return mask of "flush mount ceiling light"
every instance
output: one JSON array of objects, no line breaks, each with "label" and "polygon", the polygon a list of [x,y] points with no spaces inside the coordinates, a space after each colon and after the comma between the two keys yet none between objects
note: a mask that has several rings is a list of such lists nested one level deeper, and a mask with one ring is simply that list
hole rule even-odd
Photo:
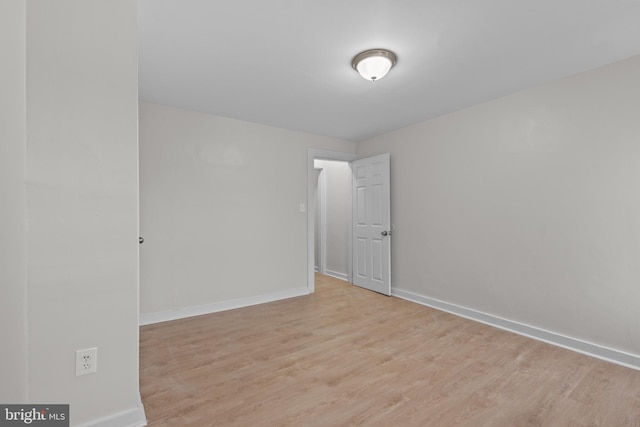
[{"label": "flush mount ceiling light", "polygon": [[360,53],[353,58],[352,67],[365,79],[371,81],[375,81],[383,78],[396,63],[397,59],[396,55],[391,51],[383,49],[372,49]]}]

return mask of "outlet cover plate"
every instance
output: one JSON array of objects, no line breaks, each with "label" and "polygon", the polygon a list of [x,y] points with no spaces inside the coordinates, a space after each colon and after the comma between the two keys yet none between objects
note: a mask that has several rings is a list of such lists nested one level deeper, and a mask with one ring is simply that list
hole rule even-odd
[{"label": "outlet cover plate", "polygon": [[76,376],[80,376],[97,372],[97,347],[88,348],[76,351]]}]

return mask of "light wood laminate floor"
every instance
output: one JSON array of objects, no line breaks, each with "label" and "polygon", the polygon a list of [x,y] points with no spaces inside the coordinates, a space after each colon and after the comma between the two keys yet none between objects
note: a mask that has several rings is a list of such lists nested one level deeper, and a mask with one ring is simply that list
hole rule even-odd
[{"label": "light wood laminate floor", "polygon": [[317,275],[316,294],[278,302],[142,327],[140,355],[141,392],[150,426],[356,426],[567,426],[640,426],[640,372],[625,368],[396,298],[386,297],[331,278]]}]

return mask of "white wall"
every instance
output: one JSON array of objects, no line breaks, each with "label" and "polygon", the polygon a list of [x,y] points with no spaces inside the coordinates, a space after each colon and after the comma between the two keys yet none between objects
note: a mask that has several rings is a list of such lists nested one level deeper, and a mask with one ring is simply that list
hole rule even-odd
[{"label": "white wall", "polygon": [[0,290],[0,342],[0,402],[6,403],[26,401],[26,388],[27,384],[26,359],[27,326],[26,311],[26,278],[25,265],[26,261],[25,196],[24,188],[26,132],[25,125],[25,45],[26,41],[25,16],[25,4],[23,0],[7,0],[0,2],[0,51],[3,57],[3,63],[0,67]]},{"label": "white wall", "polygon": [[307,214],[299,212],[299,205],[307,202],[307,152],[309,147],[336,151],[355,152],[355,143],[141,102],[140,107],[140,151],[141,233],[145,241],[141,248],[141,314],[160,313],[197,306],[270,294],[306,287],[307,275]]},{"label": "white wall", "polygon": [[391,152],[392,220],[395,226],[392,243],[393,287],[621,351],[640,355],[640,190],[640,56],[628,60],[487,103],[374,138],[358,145],[358,157]]},{"label": "white wall", "polygon": [[[30,0],[26,3],[27,55],[26,83],[27,132],[26,175],[27,195],[28,401],[32,403],[70,403],[72,425],[97,422],[101,418],[123,413],[139,414],[138,369],[137,116],[137,55],[136,2],[132,0]],[[98,372],[93,375],[75,377],[75,350],[98,346]],[[121,416],[114,425],[127,425]]]},{"label": "white wall", "polygon": [[345,162],[324,160],[315,160],[315,165],[322,168],[325,175],[325,184],[326,204],[325,208],[326,256],[325,264],[326,268],[326,273],[337,277],[344,278],[348,276],[349,207],[351,186],[349,164]]}]

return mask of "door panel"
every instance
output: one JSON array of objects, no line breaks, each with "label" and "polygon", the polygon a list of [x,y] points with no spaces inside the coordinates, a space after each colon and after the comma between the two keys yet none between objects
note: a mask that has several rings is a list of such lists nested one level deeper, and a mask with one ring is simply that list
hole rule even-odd
[{"label": "door panel", "polygon": [[355,265],[354,284],[389,296],[391,290],[390,245],[390,158],[389,153],[369,158],[357,160],[352,163],[353,183],[353,244]]},{"label": "door panel", "polygon": [[367,271],[367,263],[366,259],[367,247],[367,242],[365,238],[358,238],[356,244],[354,245],[356,248],[356,260],[357,270],[355,276],[359,278],[364,278],[365,280],[368,276]]},{"label": "door panel", "polygon": [[356,201],[357,205],[355,209],[356,213],[357,223],[360,226],[366,226],[366,187],[358,187],[356,190]]}]

